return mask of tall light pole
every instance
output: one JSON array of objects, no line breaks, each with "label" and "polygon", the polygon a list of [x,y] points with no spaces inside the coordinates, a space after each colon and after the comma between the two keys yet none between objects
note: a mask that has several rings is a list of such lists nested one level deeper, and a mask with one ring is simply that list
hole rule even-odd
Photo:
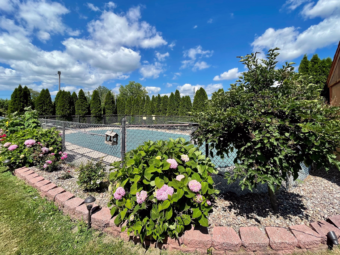
[{"label": "tall light pole", "polygon": [[59,92],[60,90],[60,81],[61,71],[58,71],[59,79]]}]

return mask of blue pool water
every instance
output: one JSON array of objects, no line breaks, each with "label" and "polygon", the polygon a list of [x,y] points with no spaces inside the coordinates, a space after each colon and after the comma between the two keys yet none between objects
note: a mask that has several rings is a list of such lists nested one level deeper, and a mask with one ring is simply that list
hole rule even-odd
[{"label": "blue pool water", "polygon": [[[108,145],[104,143],[104,136],[92,135],[80,132],[68,134],[66,134],[66,142],[67,142],[83,147],[100,152],[120,158],[121,154],[120,147],[121,149],[120,133],[120,129],[109,129],[117,133],[119,137],[118,141],[118,145]],[[176,139],[181,137],[185,139],[186,141],[190,141],[190,135],[169,133],[165,132],[148,130],[136,129],[127,129],[126,142],[126,150],[127,152],[136,148],[142,144],[147,141],[167,140],[171,138]],[[217,156],[215,156],[212,160],[216,167],[221,168],[229,167],[233,165],[233,161],[236,155],[236,151],[228,156],[226,155],[223,159]],[[99,134],[104,135],[108,130],[92,130],[88,133]],[[200,150],[205,154],[204,147],[203,145]]]}]

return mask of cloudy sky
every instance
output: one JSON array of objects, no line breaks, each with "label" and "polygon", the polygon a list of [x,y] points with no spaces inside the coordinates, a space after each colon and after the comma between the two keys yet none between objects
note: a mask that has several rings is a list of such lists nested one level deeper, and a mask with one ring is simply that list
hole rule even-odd
[{"label": "cloudy sky", "polygon": [[140,83],[147,88],[150,94],[167,94],[178,89],[185,95],[191,95],[196,87],[204,87],[209,94],[223,87],[226,91],[244,69],[236,57],[255,51],[264,52],[270,48],[281,47],[280,64],[286,61],[299,63],[303,55],[307,53],[310,58],[316,52],[321,58],[333,56],[340,38],[340,0],[252,0],[230,1],[218,0],[156,1],[152,0],[136,1],[92,1],[68,0],[60,1],[38,0],[0,0],[0,98],[9,98],[12,91],[20,83],[36,90],[48,88],[54,95],[58,89],[58,78],[57,71],[61,71],[62,87],[69,91],[77,91],[81,88],[89,92],[100,85],[106,86],[114,91],[132,80]]}]

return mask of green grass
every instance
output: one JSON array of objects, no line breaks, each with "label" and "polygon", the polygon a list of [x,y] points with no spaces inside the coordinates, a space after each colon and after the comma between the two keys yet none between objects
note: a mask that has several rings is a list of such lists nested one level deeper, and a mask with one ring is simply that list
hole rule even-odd
[{"label": "green grass", "polygon": [[[15,177],[9,172],[4,172],[0,168],[0,254],[72,254],[117,254],[121,255],[128,254],[144,254],[145,250],[139,245],[134,245],[112,237],[95,230],[88,231],[84,222],[73,222],[69,217],[62,214],[53,203],[41,198],[36,190]],[[159,250],[149,249],[146,254],[159,254]]]}]

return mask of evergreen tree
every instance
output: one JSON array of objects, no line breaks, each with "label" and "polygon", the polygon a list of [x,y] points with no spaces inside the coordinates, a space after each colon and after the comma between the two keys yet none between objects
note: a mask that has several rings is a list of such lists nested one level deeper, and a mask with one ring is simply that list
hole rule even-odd
[{"label": "evergreen tree", "polygon": [[305,54],[300,63],[299,68],[299,73],[304,74],[309,74],[310,70],[310,61],[308,59],[307,55]]},{"label": "evergreen tree", "polygon": [[145,107],[146,97],[143,97],[141,100],[139,111],[139,115],[145,115],[146,113],[144,111]]},{"label": "evergreen tree", "polygon": [[72,105],[71,96],[70,92],[63,91],[59,91],[61,92],[57,102],[56,111],[56,115],[61,116],[62,118],[67,120],[72,114]]},{"label": "evergreen tree", "polygon": [[181,98],[180,106],[180,110],[179,112],[180,116],[188,116],[192,109],[192,106],[190,96],[185,96]]},{"label": "evergreen tree", "polygon": [[33,102],[31,96],[30,90],[29,90],[26,85],[23,89],[22,94],[23,92],[23,102],[24,108],[27,107],[32,107],[33,109]]},{"label": "evergreen tree", "polygon": [[89,111],[88,103],[85,94],[82,89],[81,89],[78,94],[78,99],[76,103],[76,115],[83,116],[87,115]]},{"label": "evergreen tree", "polygon": [[113,94],[111,92],[107,92],[105,97],[104,104],[103,113],[106,115],[111,115],[115,114],[115,110],[116,108]]},{"label": "evergreen tree", "polygon": [[56,114],[57,110],[58,101],[62,93],[62,91],[58,91],[58,92],[55,98],[54,102],[54,106],[55,114],[58,115]]},{"label": "evergreen tree", "polygon": [[220,93],[224,93],[224,89],[222,88],[220,89],[216,92],[212,93],[212,99],[210,100],[214,101],[215,97]]},{"label": "evergreen tree", "polygon": [[138,95],[134,100],[133,107],[133,115],[139,115],[139,111],[141,107],[141,99]]},{"label": "evergreen tree", "polygon": [[162,115],[165,116],[167,115],[168,103],[169,97],[166,95],[162,97],[161,112]]},{"label": "evergreen tree", "polygon": [[180,93],[177,89],[175,92],[174,101],[174,114],[175,116],[179,116],[180,114],[179,115],[179,110],[181,99]]},{"label": "evergreen tree", "polygon": [[53,109],[54,107],[52,101],[51,95],[50,94],[49,89],[45,89],[45,115],[53,115],[54,109]]},{"label": "evergreen tree", "polygon": [[168,103],[167,116],[174,116],[175,114],[175,96],[173,92],[172,92],[169,98]]},{"label": "evergreen tree", "polygon": [[162,113],[161,105],[162,103],[162,97],[160,95],[159,93],[157,97],[155,97],[155,104],[154,108],[155,112],[155,115],[161,115]]},{"label": "evergreen tree", "polygon": [[119,95],[117,99],[117,114],[120,115],[125,115],[125,102],[124,98]]},{"label": "evergreen tree", "polygon": [[72,115],[75,115],[76,110],[75,109],[77,100],[78,100],[77,94],[74,92],[72,94],[72,102],[73,104]]},{"label": "evergreen tree", "polygon": [[193,111],[198,112],[203,112],[207,109],[208,97],[206,91],[201,87],[196,93],[194,98],[193,107]]},{"label": "evergreen tree", "polygon": [[19,99],[18,98],[18,90],[16,87],[11,95],[11,98],[8,110],[9,113],[13,113],[17,111],[17,103]]},{"label": "evergreen tree", "polygon": [[53,115],[54,110],[53,107],[54,107],[52,102],[50,94],[48,89],[42,89],[37,99],[36,100],[36,109],[39,115],[45,116],[46,115]]},{"label": "evergreen tree", "polygon": [[132,115],[133,105],[133,97],[129,96],[131,97],[128,97],[125,103],[125,114],[128,115]]},{"label": "evergreen tree", "polygon": [[155,96],[153,95],[151,100],[150,107],[151,111],[151,115],[155,115],[155,112],[157,104]]},{"label": "evergreen tree", "polygon": [[19,85],[13,92],[11,96],[11,101],[9,107],[9,113],[13,113],[16,112],[19,114],[25,113],[24,112],[24,107],[27,107],[23,104],[25,103],[24,97],[24,93],[23,89],[21,85]]},{"label": "evergreen tree", "polygon": [[145,115],[152,115],[151,106],[151,101],[149,95],[147,95],[145,100],[144,111]]},{"label": "evergreen tree", "polygon": [[95,117],[100,118],[102,115],[102,111],[100,98],[99,94],[97,90],[94,90],[92,94],[90,106],[91,111],[91,115]]}]

